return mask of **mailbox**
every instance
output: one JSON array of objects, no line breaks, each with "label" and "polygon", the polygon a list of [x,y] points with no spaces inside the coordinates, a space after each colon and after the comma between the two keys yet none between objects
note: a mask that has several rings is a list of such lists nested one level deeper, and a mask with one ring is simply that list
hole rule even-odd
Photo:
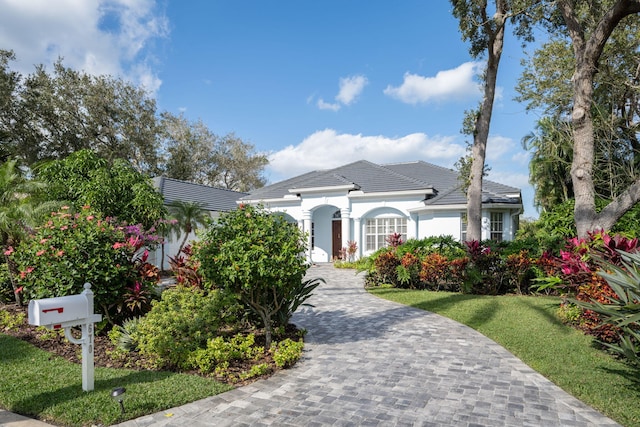
[{"label": "mailbox", "polygon": [[[42,326],[55,330],[64,328],[65,337],[72,343],[82,345],[82,386],[84,391],[92,391],[94,387],[94,323],[102,321],[102,315],[93,313],[94,307],[94,298],[90,283],[84,283],[84,290],[81,294],[68,296],[36,300],[30,300],[28,308],[28,315],[29,325]],[[82,335],[80,339],[74,337],[70,331],[73,326],[81,326]]]},{"label": "mailbox", "polygon": [[31,300],[28,307],[28,312],[29,324],[37,326],[46,326],[53,329],[59,329],[66,326],[83,323],[82,321],[92,316],[93,312],[89,312],[89,302],[84,294],[37,300]]}]

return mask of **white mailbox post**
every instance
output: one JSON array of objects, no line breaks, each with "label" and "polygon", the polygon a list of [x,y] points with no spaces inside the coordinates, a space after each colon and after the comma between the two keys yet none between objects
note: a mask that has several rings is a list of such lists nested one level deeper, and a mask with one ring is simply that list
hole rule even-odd
[{"label": "white mailbox post", "polygon": [[[75,295],[37,300],[31,300],[28,307],[28,313],[29,325],[42,326],[55,330],[63,328],[66,338],[72,343],[82,345],[82,386],[84,391],[92,391],[94,387],[94,323],[102,321],[102,316],[94,313],[93,293],[89,283],[84,283],[85,290],[80,295]],[[79,340],[71,335],[70,327],[81,325],[82,336]]]}]

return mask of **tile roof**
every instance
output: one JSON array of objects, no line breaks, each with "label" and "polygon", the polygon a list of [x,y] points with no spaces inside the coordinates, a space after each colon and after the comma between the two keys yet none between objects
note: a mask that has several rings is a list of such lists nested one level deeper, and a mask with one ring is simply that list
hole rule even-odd
[{"label": "tile roof", "polygon": [[[436,189],[439,195],[429,200],[425,204],[439,205],[452,204],[466,204],[466,197],[460,186],[458,175],[456,171],[422,161],[379,165],[365,160],[361,160],[329,170],[317,170],[260,188],[241,198],[243,200],[257,200],[278,199],[290,194],[290,190],[310,188],[338,186],[348,184],[352,184],[365,193],[370,193]],[[510,198],[506,195],[520,194],[520,189],[486,180],[483,183],[483,202],[520,203],[520,199]]]},{"label": "tile roof", "polygon": [[180,200],[186,202],[199,202],[204,204],[204,208],[210,211],[230,211],[237,207],[237,200],[249,193],[246,193],[223,189],[208,186],[174,179],[165,177],[155,177],[154,184],[163,195],[166,205],[176,200]]}]

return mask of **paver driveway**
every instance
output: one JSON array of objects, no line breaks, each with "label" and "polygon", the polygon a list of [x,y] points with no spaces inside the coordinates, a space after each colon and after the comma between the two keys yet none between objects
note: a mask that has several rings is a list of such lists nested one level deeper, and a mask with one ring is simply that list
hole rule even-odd
[{"label": "paver driveway", "polygon": [[308,330],[303,358],[290,370],[282,371],[268,379],[215,396],[121,424],[127,426],[384,426],[612,426],[617,424],[564,392],[495,343],[470,328],[440,316],[377,298],[364,292],[362,275],[356,276],[352,270],[339,270],[330,265],[316,265],[309,270],[308,277],[322,277],[328,282],[319,287],[310,301],[315,307],[304,307],[293,316],[293,323]]}]

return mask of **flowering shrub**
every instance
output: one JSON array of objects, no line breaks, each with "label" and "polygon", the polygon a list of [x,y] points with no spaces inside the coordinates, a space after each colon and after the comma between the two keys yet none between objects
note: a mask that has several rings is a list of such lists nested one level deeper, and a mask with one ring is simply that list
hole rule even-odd
[{"label": "flowering shrub", "polygon": [[157,269],[146,262],[148,253],[144,246],[154,242],[156,237],[147,235],[138,226],[121,226],[92,212],[87,205],[80,212],[73,214],[66,207],[57,212],[52,213],[50,219],[17,247],[10,255],[19,269],[18,283],[25,300],[57,297],[81,293],[85,282],[91,283],[97,311],[104,315],[113,323],[120,319],[143,313],[148,309],[152,295],[151,291],[158,279]]},{"label": "flowering shrub", "polygon": [[[555,283],[554,287],[558,292],[569,295],[579,302],[609,304],[616,295],[607,282],[600,274],[600,262],[606,262],[620,267],[621,259],[619,251],[623,251],[632,253],[638,251],[638,239],[629,239],[619,235],[611,236],[603,231],[590,232],[587,238],[583,239],[575,238],[568,239],[565,250],[561,250],[558,257],[546,252],[537,262],[547,277],[546,282]],[[600,315],[592,310],[586,309],[582,312],[579,322],[579,328],[603,342],[608,343],[616,342],[619,338],[618,331],[614,325],[602,324]]]}]

